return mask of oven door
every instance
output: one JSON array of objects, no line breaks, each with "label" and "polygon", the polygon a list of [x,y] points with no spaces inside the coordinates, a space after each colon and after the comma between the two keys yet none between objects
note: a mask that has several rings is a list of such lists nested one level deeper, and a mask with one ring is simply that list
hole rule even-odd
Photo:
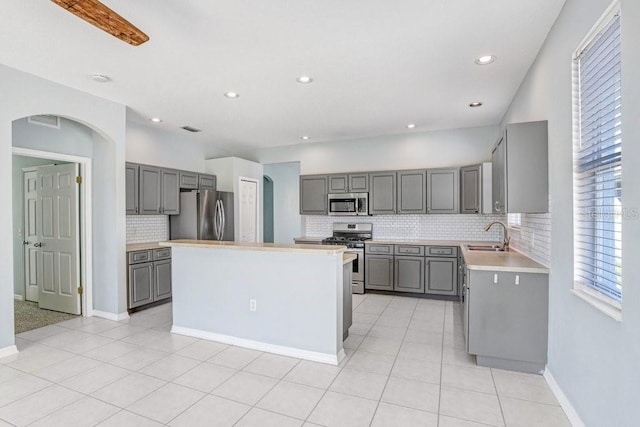
[{"label": "oven door", "polygon": [[348,249],[344,252],[352,253],[356,255],[356,259],[352,263],[352,293],[364,293],[364,249]]}]

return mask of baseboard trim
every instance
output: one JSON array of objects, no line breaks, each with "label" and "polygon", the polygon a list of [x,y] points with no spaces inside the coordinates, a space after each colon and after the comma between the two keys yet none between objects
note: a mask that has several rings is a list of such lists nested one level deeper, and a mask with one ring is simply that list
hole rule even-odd
[{"label": "baseboard trim", "polygon": [[548,368],[547,368],[543,375],[549,386],[563,409],[569,420],[574,427],[585,427],[584,423],[571,403],[567,397],[564,393]]},{"label": "baseboard trim", "polygon": [[345,356],[344,350],[342,348],[337,355],[328,354],[298,349],[290,347],[282,346],[246,339],[195,329],[182,327],[174,325],[171,330],[172,333],[204,339],[256,350],[292,357],[323,363],[334,365],[338,365]]},{"label": "baseboard trim", "polygon": [[24,299],[22,295],[18,294],[14,294],[14,300],[16,300],[23,301]]},{"label": "baseboard trim", "polygon": [[3,347],[5,348],[0,348],[0,359],[16,354],[18,354],[18,350],[16,345],[11,345],[13,346]]},{"label": "baseboard trim", "polygon": [[93,309],[95,310],[92,310],[92,316],[103,318],[109,320],[115,321],[119,321],[124,320],[129,318],[129,314],[127,312],[119,313],[119,314],[107,312],[102,311]]}]

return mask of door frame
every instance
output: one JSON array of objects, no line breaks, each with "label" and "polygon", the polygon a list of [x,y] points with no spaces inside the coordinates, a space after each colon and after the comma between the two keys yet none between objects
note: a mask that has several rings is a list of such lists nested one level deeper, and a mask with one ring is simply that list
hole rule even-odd
[{"label": "door frame", "polygon": [[81,297],[82,317],[93,317],[92,279],[93,275],[92,232],[92,194],[91,185],[92,159],[78,156],[17,147],[12,147],[12,154],[21,156],[41,158],[52,160],[56,160],[79,164],[80,174],[82,177],[82,183],[80,186],[80,198],[79,227],[80,233],[79,240],[79,246],[80,278],[83,289]]}]

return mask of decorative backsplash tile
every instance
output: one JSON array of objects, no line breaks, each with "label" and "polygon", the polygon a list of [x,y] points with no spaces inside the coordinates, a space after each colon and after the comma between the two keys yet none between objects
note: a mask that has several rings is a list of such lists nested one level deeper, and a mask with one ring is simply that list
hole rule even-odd
[{"label": "decorative backsplash tile", "polygon": [[[521,214],[521,225],[519,231],[511,230],[511,242],[512,246],[531,258],[547,267],[550,267],[551,235],[551,212],[540,214]],[[549,205],[551,211],[551,203]]]},{"label": "decorative backsplash tile", "polygon": [[127,243],[140,243],[169,240],[169,217],[166,215],[127,215],[126,220],[126,237]]},{"label": "decorative backsplash tile", "polygon": [[505,215],[428,214],[430,215],[386,215],[362,217],[305,216],[305,235],[312,237],[326,237],[332,235],[332,223],[337,222],[361,222],[373,224],[373,239],[424,240],[455,240],[478,241],[502,241],[502,227],[494,227],[488,232],[484,232],[484,226],[492,221],[502,221],[506,223]]}]

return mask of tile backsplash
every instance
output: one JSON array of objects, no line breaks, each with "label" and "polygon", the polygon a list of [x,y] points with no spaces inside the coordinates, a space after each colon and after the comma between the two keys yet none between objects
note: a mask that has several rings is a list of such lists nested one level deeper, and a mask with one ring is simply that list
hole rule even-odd
[{"label": "tile backsplash", "polygon": [[127,215],[126,220],[126,237],[127,243],[140,243],[169,240],[169,217],[166,215]]},{"label": "tile backsplash", "polygon": [[423,240],[455,240],[478,241],[502,241],[502,227],[494,227],[486,233],[483,228],[489,222],[498,220],[506,223],[506,217],[502,215],[494,215],[430,214],[428,215],[385,215],[362,217],[305,216],[305,235],[312,237],[324,237],[332,235],[332,223],[337,222],[361,222],[373,224],[373,239]]},{"label": "tile backsplash", "polygon": [[521,214],[521,225],[519,230],[510,230],[511,241],[511,245],[515,248],[536,261],[550,268],[551,234],[551,213],[544,213],[542,214]]}]

